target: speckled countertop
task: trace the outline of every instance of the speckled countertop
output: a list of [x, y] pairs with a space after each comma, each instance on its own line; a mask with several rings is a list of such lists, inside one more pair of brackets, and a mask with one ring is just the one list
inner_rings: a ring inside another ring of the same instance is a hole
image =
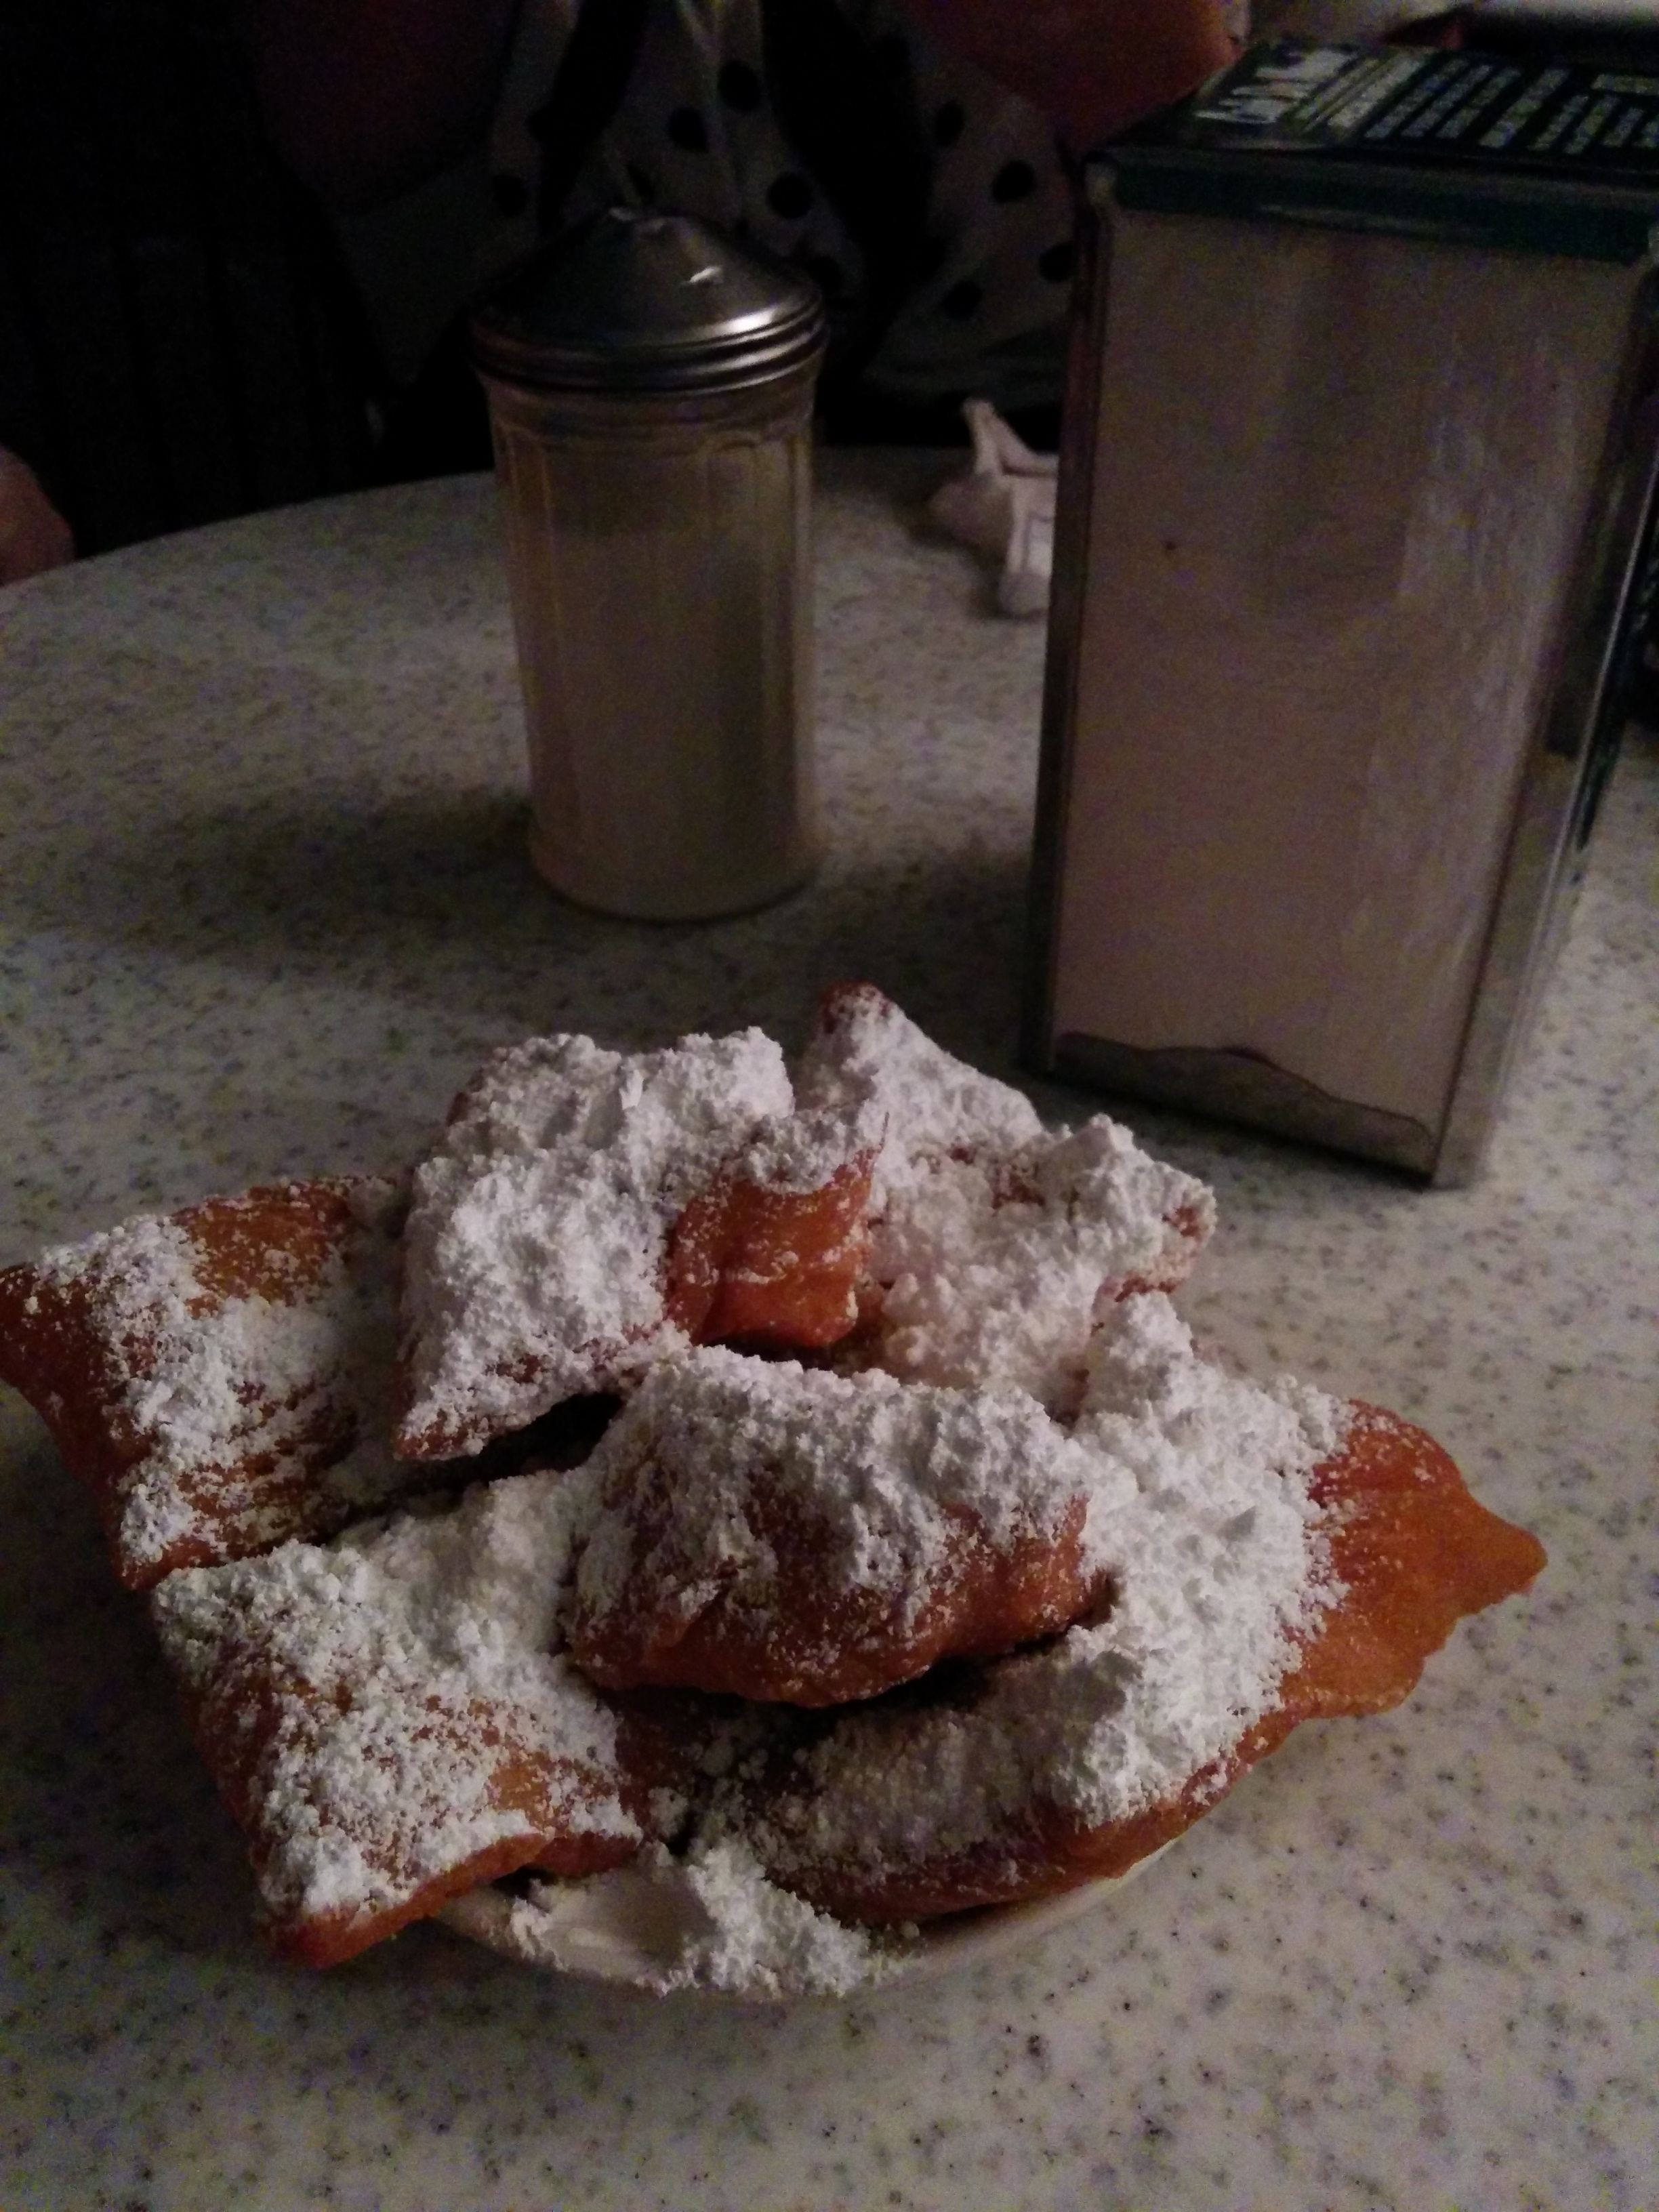
[[[1659, 2204], [1659, 2060], [1652, 1989], [1654, 1812], [1643, 1773], [1654, 1707], [1659, 763], [1638, 745], [1619, 771], [1578, 919], [1482, 1184], [1430, 1197], [1367, 1170], [1163, 1115], [1130, 1115], [1156, 1145], [1218, 1186], [1225, 1226], [1188, 1302], [1200, 1328], [1262, 1370], [1281, 1364], [1419, 1417], [1447, 1442], [1487, 1503], [1540, 1533], [1552, 1565], [1532, 1594], [1461, 1630], [1407, 1707], [1382, 1719], [1307, 1728], [1143, 1879], [1083, 1919], [995, 1963], [857, 2002], [753, 2009], [689, 1996], [659, 2002], [520, 1971], [428, 1927], [320, 1978], [272, 1965], [252, 1942], [241, 1852], [188, 1746], [137, 1602], [111, 1585], [90, 1516], [21, 1401], [0, 1390], [0, 1833], [5, 1989], [0, 2005], [0, 2203], [10, 2212], [621, 2208], [1087, 2208], [1087, 2212], [1633, 2211]], [[957, 1051], [1010, 1073], [1042, 639], [988, 618], [972, 562], [908, 531], [915, 461], [842, 462], [820, 501], [821, 721], [832, 847], [819, 884], [769, 915], [668, 932], [578, 915], [539, 889], [522, 854], [521, 736], [489, 487], [469, 479], [280, 514], [137, 550], [0, 595], [0, 1262], [131, 1212], [288, 1172], [397, 1164], [418, 1146], [484, 1047], [532, 1030], [577, 1026], [625, 1043], [758, 1019], [793, 1040], [825, 979], [872, 975]]]

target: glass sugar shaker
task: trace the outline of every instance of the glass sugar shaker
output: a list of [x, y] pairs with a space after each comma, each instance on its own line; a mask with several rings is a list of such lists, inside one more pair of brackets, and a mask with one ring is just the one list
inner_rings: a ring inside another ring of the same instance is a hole
[[758, 907], [799, 886], [816, 864], [810, 533], [811, 401], [826, 336], [821, 300], [809, 283], [689, 217], [614, 209], [516, 265], [474, 305], [472, 356], [489, 396], [529, 748], [534, 866], [554, 889], [584, 905], [638, 919], [689, 921]]

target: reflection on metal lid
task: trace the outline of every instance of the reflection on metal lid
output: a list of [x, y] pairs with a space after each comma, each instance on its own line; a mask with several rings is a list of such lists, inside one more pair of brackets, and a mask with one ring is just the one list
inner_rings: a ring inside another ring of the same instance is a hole
[[825, 325], [820, 295], [808, 279], [693, 218], [618, 208], [609, 210], [516, 264], [481, 295], [472, 311], [473, 358], [482, 372], [534, 388], [677, 392], [744, 384], [784, 373], [811, 357], [823, 343]]

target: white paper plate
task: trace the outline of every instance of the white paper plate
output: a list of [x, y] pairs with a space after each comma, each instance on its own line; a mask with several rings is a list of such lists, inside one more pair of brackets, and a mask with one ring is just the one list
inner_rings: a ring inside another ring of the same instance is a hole
[[[696, 1907], [678, 1891], [649, 1874], [626, 1869], [587, 1881], [540, 1883], [534, 1900], [489, 1886], [451, 1901], [434, 1916], [453, 1931], [520, 1964], [589, 1980], [659, 1992], [675, 1972], [696, 1930]], [[884, 1954], [860, 1989], [930, 1979], [993, 1960], [1091, 1912], [1164, 1855], [1168, 1843], [1118, 1877], [1102, 1879], [1048, 1898], [958, 1915], [927, 1924]], [[782, 2002], [824, 1991], [758, 1987], [705, 1991], [749, 2002]]]

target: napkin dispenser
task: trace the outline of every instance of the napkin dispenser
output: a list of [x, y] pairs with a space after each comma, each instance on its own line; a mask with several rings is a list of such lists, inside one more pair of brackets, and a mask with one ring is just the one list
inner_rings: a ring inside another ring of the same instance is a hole
[[1185, 105], [1090, 165], [1059, 495], [1024, 1051], [1039, 1071], [1281, 1132], [1455, 1185], [1478, 1170], [1513, 1059], [1561, 933], [1619, 735], [1655, 584], [1649, 558], [1656, 471], [1654, 221], [1659, 217], [1659, 80], [1464, 54], [1279, 41], [1257, 47]]

